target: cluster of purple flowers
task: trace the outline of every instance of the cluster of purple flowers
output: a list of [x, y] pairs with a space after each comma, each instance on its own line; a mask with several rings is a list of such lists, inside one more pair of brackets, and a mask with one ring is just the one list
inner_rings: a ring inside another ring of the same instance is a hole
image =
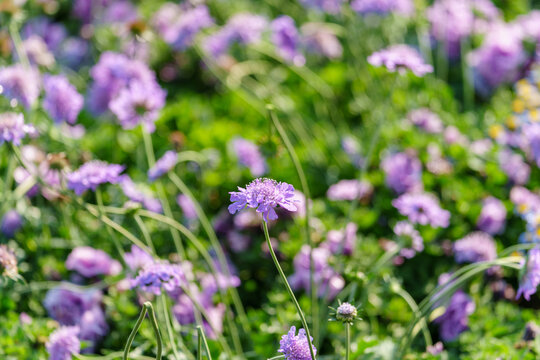
[[18, 64], [7, 67], [0, 68], [0, 96], [4, 96], [10, 100], [13, 107], [19, 104], [28, 109], [34, 105], [39, 96], [41, 88], [41, 77], [39, 71], [34, 68], [25, 68], [23, 65]]
[[6, 113], [0, 113], [0, 145], [6, 142], [12, 143], [14, 145], [20, 145], [21, 141], [27, 134], [32, 136], [38, 133], [37, 132], [34, 126], [29, 124], [25, 124], [23, 114], [17, 113], [8, 112]]
[[301, 26], [302, 40], [305, 47], [306, 51], [313, 53], [320, 54], [331, 59], [341, 58], [344, 49], [336, 36], [335, 30], [320, 23], [306, 23]]
[[450, 213], [440, 207], [439, 203], [436, 197], [427, 193], [406, 193], [392, 201], [392, 205], [403, 215], [408, 217], [409, 221], [414, 224], [427, 225], [434, 227], [448, 227], [450, 218]]
[[81, 330], [76, 326], [63, 326], [51, 333], [46, 344], [47, 351], [50, 355], [49, 360], [72, 360], [72, 355], [80, 353], [81, 345], [78, 335]]
[[451, 341], [457, 338], [459, 334], [468, 329], [468, 316], [473, 313], [476, 307], [474, 302], [466, 293], [461, 290], [459, 290], [452, 295], [444, 313], [433, 321], [439, 325], [440, 336], [445, 341]]
[[121, 270], [121, 266], [119, 262], [113, 259], [104, 251], [87, 246], [81, 246], [72, 250], [67, 259], [65, 265], [67, 269], [76, 271], [81, 275], [85, 277], [90, 278], [102, 275], [115, 275], [119, 274]]
[[406, 192], [419, 191], [423, 189], [422, 178], [422, 165], [418, 158], [413, 154], [406, 152], [401, 152], [387, 155], [381, 163], [381, 167], [385, 173], [385, 179], [387, 186], [399, 194], [405, 193]]
[[140, 270], [137, 276], [132, 283], [132, 287], [136, 287], [145, 292], [151, 293], [155, 295], [160, 295], [163, 290], [167, 292], [171, 297], [181, 292], [182, 287], [187, 285], [187, 277], [192, 271], [192, 267], [190, 263], [186, 262], [179, 264], [172, 264], [165, 262], [154, 262], [147, 265]]
[[74, 191], [77, 195], [81, 195], [88, 190], [96, 191], [99, 185], [107, 183], [116, 184], [122, 179], [121, 173], [124, 169], [123, 166], [115, 164], [109, 164], [102, 161], [94, 160], [84, 164], [77, 170], [67, 174], [67, 184], [68, 188]]
[[238, 138], [233, 139], [232, 144], [237, 157], [240, 164], [247, 167], [250, 171], [253, 176], [257, 177], [261, 176], [265, 174], [267, 170], [267, 166], [266, 162], [264, 158], [259, 150], [258, 146], [251, 142], [238, 136]]
[[393, 45], [387, 48], [374, 53], [368, 57], [368, 62], [372, 65], [378, 67], [384, 66], [388, 71], [393, 72], [397, 71], [402, 74], [409, 70], [415, 74], [415, 75], [420, 77], [428, 73], [433, 72], [433, 67], [430, 65], [425, 63], [420, 54], [417, 50], [407, 45], [401, 44], [399, 45]]
[[77, 117], [83, 106], [84, 100], [82, 96], [77, 91], [73, 85], [71, 85], [66, 77], [61, 75], [53, 76], [44, 76], [44, 82], [45, 98], [43, 102], [43, 107], [49, 114], [56, 123], [65, 122], [72, 124], [76, 123]]
[[187, 219], [191, 221], [197, 219], [198, 215], [194, 204], [192, 200], [188, 196], [184, 194], [179, 194], [176, 199], [178, 204], [182, 210], [183, 213], [186, 218]]

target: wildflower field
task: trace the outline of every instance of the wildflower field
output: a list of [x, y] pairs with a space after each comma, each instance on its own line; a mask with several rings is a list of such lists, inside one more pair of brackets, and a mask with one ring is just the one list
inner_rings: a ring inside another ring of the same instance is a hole
[[211, 360], [540, 359], [540, 353], [540, 140], [540, 1], [525, 0], [0, 0], [0, 360]]

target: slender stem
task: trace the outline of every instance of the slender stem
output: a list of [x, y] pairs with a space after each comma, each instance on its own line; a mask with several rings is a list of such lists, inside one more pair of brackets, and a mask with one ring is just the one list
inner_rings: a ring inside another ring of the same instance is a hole
[[318, 300], [317, 296], [318, 292], [317, 285], [314, 280], [313, 242], [312, 241], [310, 231], [310, 209], [309, 202], [311, 197], [308, 182], [297, 154], [288, 136], [275, 112], [274, 106], [269, 104], [267, 107], [271, 119], [275, 127], [279, 134], [282, 141], [285, 145], [298, 175], [305, 198], [305, 212], [304, 231], [307, 243], [309, 247], [310, 273], [311, 304], [312, 308], [312, 323], [314, 331], [314, 334], [319, 335], [319, 313]]
[[211, 352], [210, 352], [207, 340], [203, 330], [201, 326], [197, 326], [197, 328], [198, 334], [200, 339], [202, 339], [208, 359], [208, 360], [212, 360]]
[[[107, 231], [122, 259], [123, 262], [124, 260], [124, 251], [118, 239], [114, 233], [112, 232], [111, 228], [107, 226]], [[105, 212], [103, 207], [103, 203], [101, 189], [98, 187], [95, 192], [96, 200], [98, 207], [100, 218], [104, 218], [106, 213]]]
[[172, 327], [172, 324], [170, 319], [169, 312], [165, 296], [164, 295], [160, 295], [160, 299], [163, 310], [164, 319], [166, 326], [167, 332], [174, 356], [175, 359], [181, 359], [178, 352], [177, 346]]
[[132, 345], [134, 339], [137, 333], [141, 326], [147, 312], [147, 307], [143, 306], [138, 319], [127, 340], [124, 350], [123, 356], [123, 360], [128, 360], [129, 358], [129, 352]]
[[9, 26], [10, 37], [11, 36], [15, 49], [19, 59], [23, 65], [27, 68], [29, 68], [30, 64], [27, 55], [25, 51], [22, 47], [22, 41], [20, 37], [19, 31], [16, 24], [15, 20], [11, 19]]
[[296, 308], [301, 321], [307, 336], [308, 343], [311, 357], [312, 360], [315, 360], [315, 354], [313, 348], [310, 331], [306, 321], [305, 317], [301, 308], [287, 280], [286, 276], [283, 271], [276, 256], [271, 243], [267, 225], [266, 221], [263, 221], [263, 227], [266, 240], [270, 253], [275, 265], [282, 280]]
[[197, 360], [202, 360], [202, 336], [200, 330], [199, 332], [200, 326], [197, 326], [198, 336], [197, 354]]
[[157, 343], [156, 360], [161, 360], [162, 356], [162, 340], [161, 335], [154, 310], [152, 304], [149, 302], [145, 302], [142, 309], [138, 319], [127, 340], [123, 355], [123, 360], [129, 360], [129, 352], [135, 337], [141, 326], [148, 311], [149, 314], [149, 319], [153, 328]]
[[[417, 304], [410, 294], [406, 291], [398, 284], [393, 288], [395, 292], [405, 300], [415, 315], [415, 316], [419, 316], [419, 309]], [[431, 346], [433, 343], [427, 324], [423, 317], [420, 322], [421, 322], [422, 330], [426, 346]]]
[[134, 214], [134, 218], [143, 235], [143, 237], [149, 248], [151, 248], [153, 252], [153, 254], [157, 254], [151, 238], [149, 231], [144, 222], [138, 214]]
[[348, 360], [350, 359], [350, 324], [348, 323], [346, 323], [346, 355], [345, 359]]

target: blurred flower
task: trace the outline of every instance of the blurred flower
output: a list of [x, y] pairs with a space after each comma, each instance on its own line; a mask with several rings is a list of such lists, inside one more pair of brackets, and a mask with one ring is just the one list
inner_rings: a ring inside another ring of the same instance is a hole
[[256, 211], [263, 214], [264, 221], [275, 220], [278, 218], [275, 209], [278, 205], [289, 211], [296, 211], [297, 208], [293, 199], [295, 195], [293, 186], [283, 182], [278, 182], [274, 180], [265, 178], [259, 178], [254, 180], [244, 188], [238, 187], [239, 192], [230, 192], [230, 199], [232, 203], [228, 208], [229, 212], [233, 214], [248, 207], [256, 209]]
[[493, 235], [501, 233], [504, 230], [506, 217], [506, 209], [503, 203], [498, 199], [491, 196], [483, 200], [483, 205], [482, 210], [479, 217], [477, 221], [477, 227], [481, 230], [489, 234]]
[[442, 342], [439, 341], [432, 345], [428, 346], [427, 347], [426, 351], [430, 354], [435, 356], [441, 354], [444, 349]]
[[534, 248], [529, 251], [528, 256], [524, 267], [525, 273], [522, 278], [520, 284], [516, 297], [518, 300], [522, 295], [528, 301], [530, 301], [530, 296], [536, 293], [538, 285], [540, 284], [540, 248]]
[[429, 143], [427, 150], [429, 156], [428, 161], [426, 165], [427, 170], [433, 174], [440, 175], [451, 174], [453, 170], [453, 166], [451, 162], [447, 158], [443, 157], [440, 147], [434, 143]]
[[257, 145], [248, 140], [238, 137], [232, 140], [232, 144], [237, 157], [240, 164], [249, 168], [252, 175], [258, 177], [264, 175], [267, 171], [267, 166], [266, 161], [262, 155]]
[[327, 233], [325, 242], [321, 244], [321, 246], [327, 248], [335, 255], [340, 254], [349, 255], [353, 254], [357, 239], [356, 235], [358, 228], [355, 223], [350, 222], [346, 225], [345, 229], [339, 230], [331, 230]]
[[344, 0], [299, 0], [304, 6], [326, 12], [330, 14], [337, 14], [340, 12], [342, 4], [346, 1]]
[[[307, 360], [311, 359], [310, 347], [306, 333], [304, 329], [300, 329], [297, 336], [296, 333], [296, 327], [292, 325], [289, 331], [286, 335], [283, 335], [280, 341], [280, 347], [278, 351], [284, 355], [286, 360]], [[313, 345], [313, 351], [316, 355], [316, 349]], [[312, 337], [310, 341], [313, 341]]]
[[408, 113], [407, 118], [412, 124], [428, 133], [441, 133], [443, 130], [443, 124], [439, 116], [427, 108], [418, 108], [420, 109], [413, 110]]
[[93, 160], [84, 164], [77, 170], [67, 174], [68, 188], [74, 191], [78, 195], [82, 195], [87, 190], [95, 191], [99, 185], [107, 183], [116, 184], [122, 179], [121, 173], [124, 169], [124, 166], [115, 164], [109, 164], [105, 162], [97, 160]]
[[178, 155], [175, 151], [170, 150], [170, 151], [165, 152], [161, 158], [157, 160], [154, 166], [148, 170], [148, 177], [151, 182], [153, 182], [173, 169], [177, 163]]
[[466, 137], [454, 126], [447, 126], [444, 132], [444, 139], [447, 144], [458, 144], [463, 145], [467, 144], [468, 141]]
[[80, 331], [79, 327], [75, 326], [67, 326], [65, 327], [61, 327], [53, 332], [50, 336], [48, 341], [46, 344], [47, 351], [49, 354], [49, 360], [71, 360], [73, 354], [79, 354], [81, 346], [78, 336]]
[[[54, 56], [49, 50], [47, 45], [41, 37], [36, 35], [33, 35], [24, 40], [21, 45], [22, 49], [28, 58], [29, 62], [34, 65], [42, 66], [48, 68], [53, 66], [55, 62]], [[18, 56], [16, 61], [19, 61]]]
[[203, 29], [211, 26], [214, 22], [210, 15], [206, 5], [198, 5], [192, 8], [186, 8], [182, 6], [170, 3], [165, 3], [154, 15], [153, 21], [163, 39], [176, 50], [183, 50], [191, 45], [196, 35]]
[[400, 221], [396, 223], [393, 229], [395, 234], [400, 240], [402, 244], [402, 247], [400, 251], [400, 255], [406, 258], [410, 258], [414, 257], [416, 253], [424, 250], [423, 239], [418, 231], [414, 228], [412, 224], [407, 221]]
[[101, 275], [115, 275], [119, 274], [121, 270], [121, 266], [119, 262], [113, 259], [106, 253], [104, 251], [87, 246], [80, 246], [72, 250], [67, 259], [65, 265], [67, 269], [76, 271], [83, 276], [89, 278]]
[[33, 106], [39, 96], [41, 83], [39, 71], [34, 68], [27, 68], [19, 64], [0, 68], [0, 95], [8, 98], [13, 106], [19, 103], [27, 109]]
[[377, 67], [384, 66], [388, 71], [393, 72], [397, 71], [401, 74], [405, 73], [408, 70], [412, 71], [415, 75], [420, 77], [428, 73], [433, 72], [433, 67], [430, 65], [425, 63], [420, 54], [417, 50], [407, 45], [401, 44], [397, 45], [393, 45], [387, 48], [374, 53], [368, 57], [368, 62], [372, 65]]
[[495, 240], [490, 235], [483, 232], [473, 232], [454, 243], [455, 262], [460, 263], [469, 262], [471, 263], [495, 260], [497, 257]]
[[71, 85], [66, 77], [62, 75], [52, 76], [48, 75], [44, 77], [44, 83], [45, 97], [43, 103], [43, 107], [49, 114], [56, 123], [65, 122], [73, 125], [76, 121], [79, 113], [83, 106], [84, 100], [82, 96], [77, 91], [73, 85]]
[[192, 200], [187, 196], [183, 194], [179, 194], [176, 199], [178, 204], [181, 208], [184, 215], [188, 220], [194, 220], [198, 217], [196, 209], [194, 204]]
[[2, 218], [2, 221], [0, 227], [1, 232], [7, 237], [11, 237], [21, 228], [23, 223], [23, 219], [21, 215], [17, 211], [12, 209], [6, 212]]
[[410, 222], [414, 224], [429, 225], [433, 227], [441, 227], [445, 228], [449, 226], [450, 213], [440, 207], [439, 203], [436, 197], [427, 193], [406, 193], [397, 198], [392, 201], [392, 205], [403, 215], [407, 216]]
[[303, 36], [303, 41], [306, 48], [309, 52], [317, 53], [332, 59], [340, 58], [342, 55], [343, 49], [335, 33], [331, 28], [320, 23], [307, 23], [301, 26], [301, 32]]
[[227, 241], [232, 251], [237, 253], [238, 252], [242, 252], [247, 250], [250, 244], [251, 240], [249, 236], [241, 234], [240, 232], [235, 231], [231, 231], [227, 233]]
[[524, 214], [528, 212], [536, 212], [540, 211], [540, 196], [523, 187], [519, 186], [514, 186], [510, 192], [510, 199], [514, 204], [518, 213], [520, 214]]
[[360, 145], [356, 139], [351, 136], [347, 135], [342, 138], [341, 142], [341, 146], [344, 151], [349, 157], [352, 163], [356, 168], [360, 168], [364, 162], [363, 156], [362, 158], [360, 150]]
[[18, 272], [17, 259], [13, 251], [5, 245], [1, 244], [0, 247], [0, 276], [5, 276], [10, 278], [14, 278], [17, 276]]
[[540, 167], [540, 124], [536, 123], [532, 123], [530, 124], [524, 124], [522, 129], [522, 133], [523, 133], [528, 145], [528, 148], [537, 166]]
[[34, 17], [28, 20], [21, 30], [21, 35], [23, 39], [27, 39], [33, 36], [38, 36], [42, 38], [50, 51], [55, 52], [59, 49], [60, 46], [67, 36], [67, 31], [64, 25], [60, 23], [55, 23], [45, 16], [41, 16], [37, 17]]
[[137, 271], [144, 268], [148, 265], [154, 263], [153, 257], [145, 251], [135, 245], [131, 245], [131, 251], [124, 254], [124, 260], [126, 264], [127, 264], [131, 271]]
[[158, 213], [162, 213], [163, 209], [160, 201], [149, 194], [146, 193], [139, 189], [139, 188], [132, 180], [128, 175], [122, 175], [119, 183], [125, 195], [132, 201], [143, 205], [147, 210]]
[[526, 184], [529, 180], [530, 172], [530, 168], [528, 164], [524, 161], [521, 155], [513, 152], [509, 149], [504, 149], [499, 152], [498, 160], [502, 170], [509, 178], [512, 182], [518, 185], [522, 185]]
[[306, 60], [304, 56], [299, 52], [300, 38], [298, 31], [292, 18], [286, 15], [282, 15], [272, 21], [271, 25], [272, 33], [272, 43], [277, 47], [277, 52], [284, 60], [293, 64], [296, 66], [303, 66]]
[[475, 304], [472, 299], [461, 290], [458, 290], [452, 295], [444, 313], [444, 314], [434, 320], [434, 323], [438, 324], [439, 326], [440, 335], [443, 341], [451, 341], [455, 339], [464, 331], [468, 329], [468, 316], [473, 313], [475, 309]]
[[540, 333], [540, 327], [533, 321], [528, 321], [526, 324], [524, 333], [523, 338], [524, 341], [533, 341], [537, 338]]
[[349, 180], [342, 180], [335, 184], [330, 186], [327, 192], [328, 199], [333, 200], [360, 200], [365, 199], [370, 197], [373, 190], [372, 185], [368, 181], [364, 180], [360, 181], [353, 179]]
[[[203, 328], [208, 337], [212, 339], [216, 339], [218, 335], [222, 333], [223, 329], [223, 321], [225, 313], [225, 304], [220, 304], [214, 305], [202, 299], [202, 307], [203, 305], [207, 316], [203, 317]], [[180, 295], [172, 309], [174, 315], [180, 325], [188, 325], [196, 322], [195, 314], [196, 308], [192, 300], [185, 294]], [[200, 296], [195, 296], [197, 301], [201, 300]]]
[[391, 13], [395, 13], [408, 16], [413, 14], [414, 10], [414, 4], [412, 0], [353, 0], [351, 3], [351, 8], [360, 14], [374, 14], [385, 15]]
[[422, 190], [423, 186], [422, 181], [422, 166], [417, 157], [412, 154], [405, 152], [398, 153], [390, 154], [385, 157], [381, 163], [381, 167], [385, 173], [385, 179], [387, 186], [394, 190], [396, 193], [400, 194], [405, 192]]
[[163, 288], [171, 296], [182, 292], [181, 288], [186, 282], [186, 271], [191, 272], [191, 264], [185, 262], [181, 264], [159, 263], [154, 263], [147, 265], [139, 271], [137, 277], [133, 280], [132, 287], [138, 287], [143, 291], [156, 295], [160, 295]]

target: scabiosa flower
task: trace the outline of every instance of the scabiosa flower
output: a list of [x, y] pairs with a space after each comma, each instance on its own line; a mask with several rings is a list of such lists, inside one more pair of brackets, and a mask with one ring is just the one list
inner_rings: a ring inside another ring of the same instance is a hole
[[258, 146], [251, 142], [245, 139], [240, 137], [233, 139], [232, 144], [237, 157], [240, 164], [244, 166], [248, 167], [252, 175], [256, 177], [262, 176], [267, 170], [267, 166], [266, 162], [264, 158], [259, 150]]
[[69, 254], [65, 264], [67, 269], [76, 271], [83, 276], [88, 278], [103, 275], [117, 275], [121, 270], [121, 266], [119, 262], [113, 259], [106, 253], [104, 251], [87, 246], [80, 246], [82, 247], [77, 247]]
[[178, 204], [181, 208], [184, 215], [188, 220], [193, 220], [197, 219], [197, 212], [194, 204], [192, 200], [187, 196], [183, 194], [179, 194], [176, 199]]
[[77, 91], [73, 85], [71, 85], [66, 77], [62, 75], [51, 76], [47, 75], [44, 79], [44, 84], [45, 96], [43, 104], [44, 108], [56, 123], [65, 122], [73, 125], [76, 121], [79, 113], [83, 106], [84, 100], [82, 96]]
[[256, 209], [256, 211], [263, 214], [264, 221], [275, 220], [278, 218], [275, 209], [278, 205], [289, 211], [293, 212], [298, 210], [293, 199], [295, 195], [293, 186], [284, 182], [278, 182], [274, 180], [265, 178], [259, 178], [254, 180], [244, 188], [238, 187], [239, 192], [230, 192], [230, 199], [232, 203], [228, 208], [229, 212], [233, 214], [247, 207]]
[[374, 53], [368, 57], [368, 61], [371, 65], [379, 67], [384, 66], [388, 71], [393, 72], [397, 71], [401, 74], [405, 73], [408, 70], [412, 71], [415, 75], [420, 77], [428, 73], [433, 72], [433, 67], [430, 65], [425, 63], [420, 54], [417, 50], [407, 45], [402, 44], [398, 45], [393, 45], [387, 48]]
[[438, 115], [434, 113], [430, 110], [426, 108], [418, 108], [420, 109], [413, 110], [408, 113], [407, 118], [412, 124], [428, 133], [441, 133], [443, 130], [443, 124], [441, 120]]
[[481, 230], [489, 234], [493, 235], [501, 233], [504, 230], [506, 217], [506, 209], [502, 201], [494, 197], [491, 196], [483, 200], [483, 206], [479, 217], [477, 221], [477, 227]]
[[395, 13], [408, 16], [414, 12], [414, 6], [413, 1], [409, 0], [353, 0], [351, 3], [351, 8], [360, 14], [371, 14], [386, 15], [390, 13]]
[[6, 97], [12, 101], [12, 105], [19, 103], [27, 109], [33, 106], [39, 95], [40, 91], [40, 75], [37, 69], [31, 68], [27, 68], [19, 64], [18, 64], [7, 67], [0, 68], [0, 95]]
[[417, 191], [422, 189], [423, 187], [421, 176], [422, 176], [422, 165], [418, 158], [412, 154], [404, 152], [390, 154], [385, 157], [381, 163], [381, 167], [385, 173], [385, 180], [388, 187], [389, 187], [399, 194], [410, 191]]
[[333, 200], [361, 200], [369, 197], [373, 191], [373, 187], [369, 182], [364, 180], [360, 181], [353, 179], [349, 180], [342, 180], [335, 184], [330, 186], [327, 192], [328, 199]]
[[46, 344], [47, 351], [49, 354], [49, 360], [71, 360], [73, 354], [79, 354], [81, 346], [78, 336], [80, 331], [79, 327], [75, 326], [64, 326], [66, 327], [61, 327], [53, 332], [50, 336], [48, 341]]
[[493, 239], [490, 235], [483, 232], [474, 232], [455, 242], [454, 247], [455, 259], [457, 263], [472, 262], [472, 263], [477, 262], [495, 260], [497, 256], [495, 243]]
[[433, 227], [441, 227], [445, 228], [449, 225], [450, 213], [440, 207], [438, 200], [435, 196], [427, 193], [405, 193], [398, 198], [393, 200], [392, 204], [402, 215], [407, 216], [410, 222], [414, 224], [429, 225]]
[[17, 259], [13, 251], [5, 245], [0, 245], [0, 276], [6, 276], [10, 278], [14, 278], [18, 275]]
[[326, 12], [330, 14], [338, 14], [344, 1], [345, 0], [299, 0], [304, 6]]
[[151, 133], [155, 131], [155, 121], [158, 117], [161, 110], [165, 104], [166, 93], [156, 82], [147, 83], [143, 83], [139, 81], [132, 81], [128, 86], [122, 89], [114, 99], [110, 102], [109, 107], [112, 112], [116, 115], [121, 125], [125, 129], [132, 129], [139, 124], [143, 124], [145, 130]]
[[333, 29], [320, 23], [307, 23], [301, 26], [301, 30], [303, 37], [303, 41], [307, 51], [320, 54], [329, 58], [332, 59], [340, 58], [342, 54], [343, 49]]
[[271, 22], [272, 35], [271, 37], [273, 42], [277, 49], [278, 54], [286, 61], [298, 66], [303, 66], [306, 60], [304, 56], [298, 51], [300, 40], [298, 32], [293, 19], [286, 15], [282, 15]]
[[407, 221], [398, 221], [394, 227], [393, 230], [397, 237], [399, 237], [403, 244], [403, 246], [400, 251], [400, 255], [406, 258], [412, 258], [418, 252], [423, 251], [424, 247], [423, 243], [423, 239], [418, 231], [414, 228], [412, 224]]
[[358, 314], [358, 309], [353, 305], [347, 302], [344, 302], [339, 305], [335, 312], [335, 316], [336, 320], [341, 321], [345, 323], [351, 323], [356, 320], [357, 320]]
[[23, 222], [22, 216], [15, 210], [8, 210], [4, 215], [0, 226], [0, 230], [4, 235], [8, 237], [12, 237], [22, 226]]
[[124, 175], [120, 181], [120, 185], [125, 195], [132, 201], [136, 203], [142, 204], [147, 210], [159, 213], [161, 213], [163, 210], [161, 203], [159, 200], [144, 192], [139, 189], [139, 188], [132, 180], [128, 175]]
[[146, 266], [138, 273], [137, 277], [133, 280], [132, 287], [138, 287], [143, 291], [157, 295], [161, 294], [162, 289], [171, 295], [176, 294], [181, 292], [181, 288], [186, 282], [185, 271], [191, 271], [191, 265], [187, 262], [182, 264], [158, 263], [157, 262]]
[[320, 245], [327, 248], [334, 254], [352, 255], [355, 247], [357, 238], [356, 235], [358, 228], [356, 224], [351, 222], [346, 225], [345, 229], [339, 230], [332, 230], [328, 231], [325, 242]]
[[9, 142], [15, 145], [20, 145], [22, 139], [28, 134], [34, 136], [37, 132], [34, 126], [24, 123], [24, 118], [22, 113], [17, 114], [10, 112], [5, 113], [0, 113], [0, 145], [5, 142]]
[[475, 309], [475, 304], [471, 298], [461, 290], [454, 293], [449, 302], [443, 315], [435, 319], [434, 322], [439, 325], [440, 335], [444, 341], [451, 341], [457, 338], [459, 334], [468, 329], [468, 316], [473, 313]]
[[535, 248], [530, 250], [529, 249], [528, 257], [524, 267], [525, 273], [522, 278], [520, 284], [516, 297], [517, 300], [522, 295], [528, 301], [530, 301], [530, 296], [536, 293], [538, 285], [540, 284], [540, 248]]
[[78, 195], [82, 195], [87, 190], [95, 191], [99, 185], [107, 183], [116, 184], [121, 180], [121, 173], [124, 169], [124, 166], [113, 164], [109, 164], [105, 162], [97, 160], [93, 160], [84, 164], [74, 172], [67, 174], [68, 188], [74, 191]]
[[[311, 354], [310, 352], [308, 339], [305, 331], [303, 328], [298, 331], [298, 335], [296, 335], [296, 327], [292, 325], [288, 333], [288, 334], [282, 336], [282, 338], [280, 341], [280, 347], [278, 351], [284, 355], [286, 360], [307, 360], [311, 359]], [[313, 351], [316, 355], [316, 349], [313, 345]]]
[[156, 180], [173, 169], [177, 163], [178, 155], [175, 151], [170, 150], [166, 152], [161, 158], [157, 160], [154, 166], [148, 170], [148, 177], [151, 182]]

